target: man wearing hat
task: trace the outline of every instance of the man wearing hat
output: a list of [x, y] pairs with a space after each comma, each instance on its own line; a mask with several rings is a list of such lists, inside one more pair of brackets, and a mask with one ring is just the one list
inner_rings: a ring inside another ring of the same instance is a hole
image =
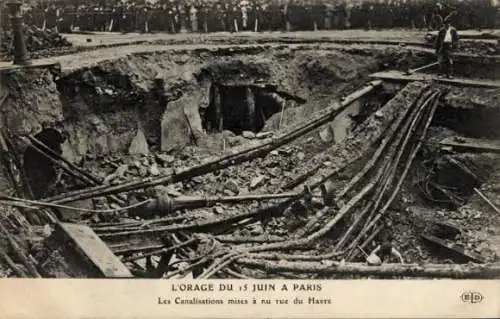
[[450, 54], [452, 50], [456, 47], [458, 40], [458, 35], [457, 30], [451, 25], [451, 21], [450, 15], [443, 20], [443, 25], [439, 31], [436, 41], [435, 45], [436, 53], [438, 60], [440, 64], [440, 68], [442, 73], [444, 72], [448, 78], [451, 78], [453, 73], [453, 61]]

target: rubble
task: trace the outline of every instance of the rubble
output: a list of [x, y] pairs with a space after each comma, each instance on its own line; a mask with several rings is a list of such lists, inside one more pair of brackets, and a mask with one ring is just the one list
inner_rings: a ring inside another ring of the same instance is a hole
[[259, 176], [252, 178], [252, 180], [250, 182], [250, 189], [254, 189], [258, 186], [264, 181], [266, 177], [262, 175], [259, 175]]
[[144, 133], [142, 128], [140, 127], [139, 127], [136, 135], [133, 139], [128, 150], [129, 154], [134, 155], [148, 155], [149, 153], [149, 149], [147, 141]]
[[238, 186], [234, 180], [230, 179], [224, 185], [224, 191], [228, 191], [229, 193], [226, 194], [230, 195], [235, 195], [239, 194], [240, 191]]
[[[43, 30], [33, 26], [29, 26], [25, 24], [23, 30], [25, 36], [26, 46], [31, 58], [42, 56], [48, 53], [42, 53], [45, 51], [56, 48], [71, 48], [72, 44], [66, 39], [55, 31], [49, 29]], [[12, 45], [12, 34], [10, 29], [0, 29], [0, 59], [5, 60], [10, 60]]]
[[[470, 146], [462, 153], [438, 147], [443, 138], [456, 135], [469, 138], [469, 133], [443, 121], [450, 107], [463, 113], [462, 101], [474, 115], [478, 106], [494, 110], [495, 99], [477, 94], [465, 98], [455, 91], [426, 83], [412, 83], [393, 92], [378, 83], [366, 83], [366, 75], [379, 67], [380, 51], [357, 48], [357, 53], [319, 46], [312, 56], [310, 45], [299, 47], [274, 47], [201, 50], [131, 54], [127, 57], [102, 61], [84, 70], [72, 70], [54, 83], [49, 76], [43, 77], [53, 89], [53, 94], [41, 95], [42, 90], [22, 76], [7, 77], [15, 96], [25, 97], [7, 102], [6, 122], [12, 131], [35, 130], [42, 118], [62, 118], [70, 135], [63, 157], [68, 154], [64, 178], [66, 190], [37, 204], [67, 205], [88, 210], [80, 213], [71, 208], [56, 208], [64, 220], [91, 225], [92, 230], [132, 273], [139, 276], [208, 278], [252, 274], [251, 266], [262, 276], [284, 271], [331, 277], [359, 276], [460, 277], [472, 278], [497, 275], [496, 265], [447, 265], [443, 255], [427, 245], [421, 235], [442, 246], [460, 248], [453, 252], [476, 262], [495, 262], [497, 257], [494, 239], [499, 231], [492, 221], [499, 200], [487, 173], [495, 170], [495, 154], [470, 154]], [[263, 126], [250, 131], [246, 128], [212, 131], [205, 111], [210, 113], [214, 86], [221, 90], [220, 98], [237, 109], [230, 90], [237, 88], [245, 90], [249, 105], [269, 114], [239, 112], [243, 121], [254, 122], [253, 116], [263, 116]], [[358, 247], [366, 251], [375, 248], [387, 227], [395, 233], [395, 243], [410, 265], [402, 267], [393, 264], [368, 267]], [[8, 264], [7, 275], [36, 276], [28, 261], [22, 264], [0, 243], [0, 273]], [[280, 91], [258, 95], [251, 84], [254, 79], [272, 83]], [[50, 247], [54, 251], [52, 275], [70, 252]], [[448, 225], [446, 239], [430, 232], [434, 221]], [[132, 263], [150, 256], [159, 256], [150, 271]], [[436, 202], [439, 189], [462, 207], [452, 207]], [[462, 174], [476, 179], [476, 184], [456, 182]], [[305, 97], [302, 105], [282, 94]], [[68, 276], [84, 276], [73, 271], [79, 266], [68, 266]], [[477, 138], [485, 145], [481, 130], [474, 130]], [[38, 94], [44, 105], [36, 104]], [[13, 79], [22, 80], [18, 86]]]
[[[243, 131], [242, 134], [243, 137], [247, 139], [252, 139], [256, 138], [256, 137], [255, 133], [254, 133], [250, 131]], [[262, 138], [262, 135], [261, 136]]]

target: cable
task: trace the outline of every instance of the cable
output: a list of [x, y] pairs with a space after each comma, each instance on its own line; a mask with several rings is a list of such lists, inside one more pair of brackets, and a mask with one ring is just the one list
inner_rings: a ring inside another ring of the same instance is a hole
[[19, 202], [27, 204], [32, 204], [37, 206], [57, 208], [86, 212], [91, 213], [110, 213], [122, 211], [142, 206], [152, 201], [152, 199], [148, 199], [138, 203], [127, 206], [114, 209], [105, 209], [101, 210], [81, 208], [56, 204], [37, 201], [14, 197], [0, 194], [0, 200], [2, 204], [33, 209], [37, 209], [39, 207], [28, 206], [11, 202]]

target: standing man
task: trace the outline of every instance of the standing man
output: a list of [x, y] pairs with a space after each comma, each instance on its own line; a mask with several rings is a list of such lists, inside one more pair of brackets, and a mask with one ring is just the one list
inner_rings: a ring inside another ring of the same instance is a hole
[[189, 10], [189, 14], [191, 27], [191, 32], [195, 33], [198, 32], [198, 10], [196, 7], [194, 2], [193, 1]]
[[324, 29], [329, 30], [333, 29], [332, 28], [333, 11], [333, 7], [332, 3], [327, 3], [324, 7], [325, 12], [324, 17]]
[[209, 31], [209, 19], [211, 10], [209, 9], [210, 4], [206, 2], [202, 2], [201, 1], [199, 10], [198, 12], [199, 16], [199, 20], [201, 23], [203, 27], [203, 32], [208, 33]]
[[263, 9], [260, 4], [256, 1], [255, 0], [253, 7], [252, 13], [253, 17], [253, 30], [254, 32], [258, 32], [261, 30], [261, 26], [259, 25], [262, 21], [262, 11]]
[[435, 45], [436, 53], [438, 60], [440, 64], [440, 68], [442, 73], [444, 72], [448, 78], [452, 78], [453, 70], [453, 61], [450, 55], [452, 50], [456, 47], [458, 40], [458, 34], [456, 30], [450, 23], [450, 18], [448, 17], [443, 21], [443, 25], [438, 34]]
[[179, 32], [182, 33], [187, 33], [187, 26], [189, 22], [189, 14], [188, 10], [189, 10], [184, 2], [180, 2], [178, 6], [178, 11], [180, 22], [180, 28]]
[[374, 11], [374, 7], [373, 3], [372, 3], [367, 0], [364, 0], [362, 4], [362, 8], [364, 15], [365, 19], [365, 30], [371, 30], [373, 26]]
[[242, 23], [242, 29], [247, 32], [249, 23], [248, 22], [248, 2], [244, 1], [243, 0], [240, 4], [241, 15]]
[[177, 24], [176, 7], [175, 3], [171, 0], [169, 3], [168, 10], [168, 15], [169, 27], [170, 33], [174, 33], [173, 34], [177, 33]]

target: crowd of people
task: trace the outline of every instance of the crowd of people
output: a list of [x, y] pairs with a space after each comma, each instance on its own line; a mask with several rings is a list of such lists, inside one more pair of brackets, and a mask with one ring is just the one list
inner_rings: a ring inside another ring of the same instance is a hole
[[75, 0], [56, 1], [50, 2], [42, 2], [25, 8], [24, 16], [25, 22], [43, 28], [53, 28], [60, 32], [87, 31], [140, 32], [153, 32], [160, 31], [173, 33], [192, 32], [213, 32], [226, 31], [230, 32], [249, 31], [294, 31], [360, 28], [370, 29], [387, 28], [414, 28], [434, 30], [439, 28], [444, 18], [453, 13], [453, 24], [460, 29], [478, 29], [495, 27], [498, 16], [498, 6], [495, 0], [445, 0], [441, 1], [429, 0], [252, 0], [123, 0], [116, 2], [103, 1], [95, 2], [74, 2]]

